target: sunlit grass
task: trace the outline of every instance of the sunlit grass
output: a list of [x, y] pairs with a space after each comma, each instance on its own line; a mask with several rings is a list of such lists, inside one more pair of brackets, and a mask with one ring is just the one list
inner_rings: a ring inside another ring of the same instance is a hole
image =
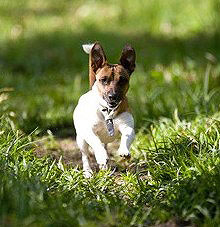
[[31, 34], [41, 32], [49, 32], [58, 29], [70, 28], [76, 31], [81, 31], [89, 27], [94, 26], [99, 29], [107, 31], [112, 31], [116, 32], [120, 28], [120, 32], [141, 32], [144, 30], [152, 34], [168, 34], [171, 36], [187, 36], [196, 32], [204, 31], [204, 27], [210, 31], [214, 30], [213, 25], [217, 18], [218, 10], [217, 1], [190, 1], [178, 2], [174, 0], [164, 1], [160, 0], [152, 1], [138, 1], [134, 2], [130, 0], [123, 1], [109, 0], [104, 2], [100, 1], [58, 1], [56, 5], [51, 0], [43, 1], [31, 1], [23, 0], [18, 2], [14, 0], [9, 2], [5, 1], [1, 1], [1, 9], [4, 25], [12, 26], [11, 30], [20, 24], [24, 30], [25, 34]]

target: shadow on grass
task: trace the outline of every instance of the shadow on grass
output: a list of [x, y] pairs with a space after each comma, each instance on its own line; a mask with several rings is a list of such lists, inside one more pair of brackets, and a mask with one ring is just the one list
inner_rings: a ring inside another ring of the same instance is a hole
[[[139, 34], [124, 34], [99, 31], [93, 27], [87, 27], [84, 32], [75, 33], [71, 31], [67, 31], [63, 30], [55, 32], [36, 34], [31, 37], [26, 38], [21, 35], [20, 38], [0, 42], [0, 67], [3, 72], [6, 72], [3, 76], [7, 76], [7, 72], [13, 74], [14, 77], [19, 77], [19, 75], [27, 75], [27, 80], [20, 80], [18, 85], [11, 77], [10, 81], [2, 78], [4, 86], [10, 86], [15, 87], [15, 93], [17, 87], [23, 88], [23, 97], [28, 89], [27, 95], [33, 95], [31, 90], [35, 89], [33, 85], [26, 87], [25, 81], [30, 80], [30, 77], [34, 78], [35, 83], [45, 78], [50, 74], [55, 74], [54, 79], [48, 85], [48, 89], [53, 90], [56, 84], [59, 84], [59, 79], [55, 76], [59, 74], [64, 76], [63, 80], [66, 81], [66, 74], [70, 78], [70, 74], [74, 80], [75, 75], [84, 75], [88, 69], [88, 58], [82, 50], [81, 46], [83, 43], [92, 42], [98, 40], [103, 45], [110, 63], [114, 63], [118, 62], [121, 50], [126, 43], [130, 43], [135, 47], [137, 54], [137, 70], [142, 70], [148, 77], [148, 72], [152, 70], [158, 64], [168, 66], [173, 63], [177, 63], [184, 66], [189, 67], [188, 61], [193, 62], [193, 67], [204, 68], [208, 65], [205, 56], [207, 52], [213, 54], [217, 60], [220, 59], [220, 33], [216, 32], [212, 34], [204, 33], [197, 34], [187, 39], [171, 38], [167, 36], [153, 36], [146, 32]], [[33, 114], [24, 121], [22, 128], [25, 132], [29, 133], [37, 127], [45, 129], [50, 129], [56, 134], [67, 134], [72, 133], [72, 121], [69, 119], [61, 120], [49, 127], [50, 121], [44, 128], [45, 122], [44, 118], [39, 117], [39, 111], [32, 111]], [[39, 87], [39, 93], [34, 93], [35, 96], [40, 96], [45, 93], [45, 85], [43, 90]], [[173, 110], [168, 106], [165, 116], [172, 115]], [[153, 111], [147, 119], [155, 119], [160, 113], [156, 115]], [[87, 78], [81, 81], [84, 87], [83, 90], [87, 86], [88, 80]], [[142, 125], [138, 119], [138, 125]], [[59, 130], [65, 128], [65, 132]], [[43, 109], [45, 112], [45, 105]], [[135, 73], [133, 78], [135, 79]], [[73, 97], [76, 99], [79, 97]]]
[[100, 41], [103, 45], [111, 62], [115, 62], [118, 61], [123, 45], [130, 42], [135, 48], [137, 53], [137, 64], [146, 70], [153, 68], [153, 67], [158, 64], [168, 65], [174, 62], [185, 64], [188, 57], [198, 66], [206, 66], [207, 61], [205, 58], [206, 53], [208, 52], [212, 54], [218, 59], [220, 59], [220, 45], [219, 41], [220, 37], [220, 33], [218, 32], [211, 34], [203, 33], [197, 34], [187, 39], [171, 38], [168, 36], [155, 37], [148, 33], [123, 35], [119, 33], [102, 32], [93, 28], [88, 27], [86, 32], [80, 33], [76, 33], [69, 31], [58, 31], [45, 34], [38, 34], [28, 38], [19, 38], [15, 40], [9, 40], [0, 43], [0, 63], [1, 69], [15, 73], [30, 74], [37, 74], [37, 75], [55, 71], [61, 72], [64, 71], [80, 72], [87, 67], [87, 59], [84, 54], [81, 47], [82, 44], [87, 42]]
[[153, 208], [151, 212], [157, 219], [163, 220], [172, 220], [176, 225], [173, 226], [199, 226], [201, 225], [214, 226], [218, 223], [219, 225], [219, 208], [220, 210], [219, 201], [220, 192], [219, 187], [219, 182], [220, 178], [219, 173], [219, 164], [213, 168], [212, 173], [205, 171], [200, 175], [196, 175], [190, 178], [176, 182], [176, 184], [172, 183], [166, 188], [159, 192], [150, 185], [143, 189], [143, 194], [139, 197], [143, 199], [140, 203], [140, 205], [144, 203], [149, 205]]
[[220, 166], [218, 165], [213, 168], [212, 173], [207, 173], [205, 170], [202, 175], [195, 177], [192, 179], [188, 179], [178, 185], [176, 189], [176, 197], [171, 206], [173, 210], [180, 216], [185, 216], [186, 219], [191, 219], [195, 222], [202, 222], [210, 225], [214, 223], [219, 223], [219, 211], [220, 207], [219, 204], [220, 192], [219, 188], [220, 184], [219, 185], [220, 176], [218, 171]]

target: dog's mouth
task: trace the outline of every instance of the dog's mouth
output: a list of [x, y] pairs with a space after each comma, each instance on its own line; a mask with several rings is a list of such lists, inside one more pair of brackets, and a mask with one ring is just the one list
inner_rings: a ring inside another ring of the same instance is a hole
[[109, 108], [112, 109], [116, 108], [120, 103], [122, 99], [123, 98], [119, 95], [111, 96], [108, 94], [107, 96], [107, 94], [103, 96], [103, 98], [106, 102]]
[[109, 107], [112, 108], [118, 107], [116, 106], [120, 103], [119, 102], [113, 101], [109, 102], [107, 102]]

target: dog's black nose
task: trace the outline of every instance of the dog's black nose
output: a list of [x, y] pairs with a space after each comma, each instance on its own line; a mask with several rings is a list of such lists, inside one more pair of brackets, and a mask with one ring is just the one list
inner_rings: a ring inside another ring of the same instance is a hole
[[108, 96], [109, 100], [112, 101], [116, 101], [117, 99], [117, 94], [115, 93], [109, 93]]

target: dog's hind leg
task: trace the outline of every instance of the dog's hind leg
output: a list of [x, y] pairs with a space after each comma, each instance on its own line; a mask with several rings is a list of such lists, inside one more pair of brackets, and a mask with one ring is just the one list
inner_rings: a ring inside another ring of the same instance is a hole
[[77, 137], [77, 144], [81, 152], [82, 156], [82, 160], [83, 166], [84, 176], [87, 178], [91, 177], [93, 172], [91, 168], [89, 163], [88, 152], [88, 145], [85, 140], [78, 136]]

